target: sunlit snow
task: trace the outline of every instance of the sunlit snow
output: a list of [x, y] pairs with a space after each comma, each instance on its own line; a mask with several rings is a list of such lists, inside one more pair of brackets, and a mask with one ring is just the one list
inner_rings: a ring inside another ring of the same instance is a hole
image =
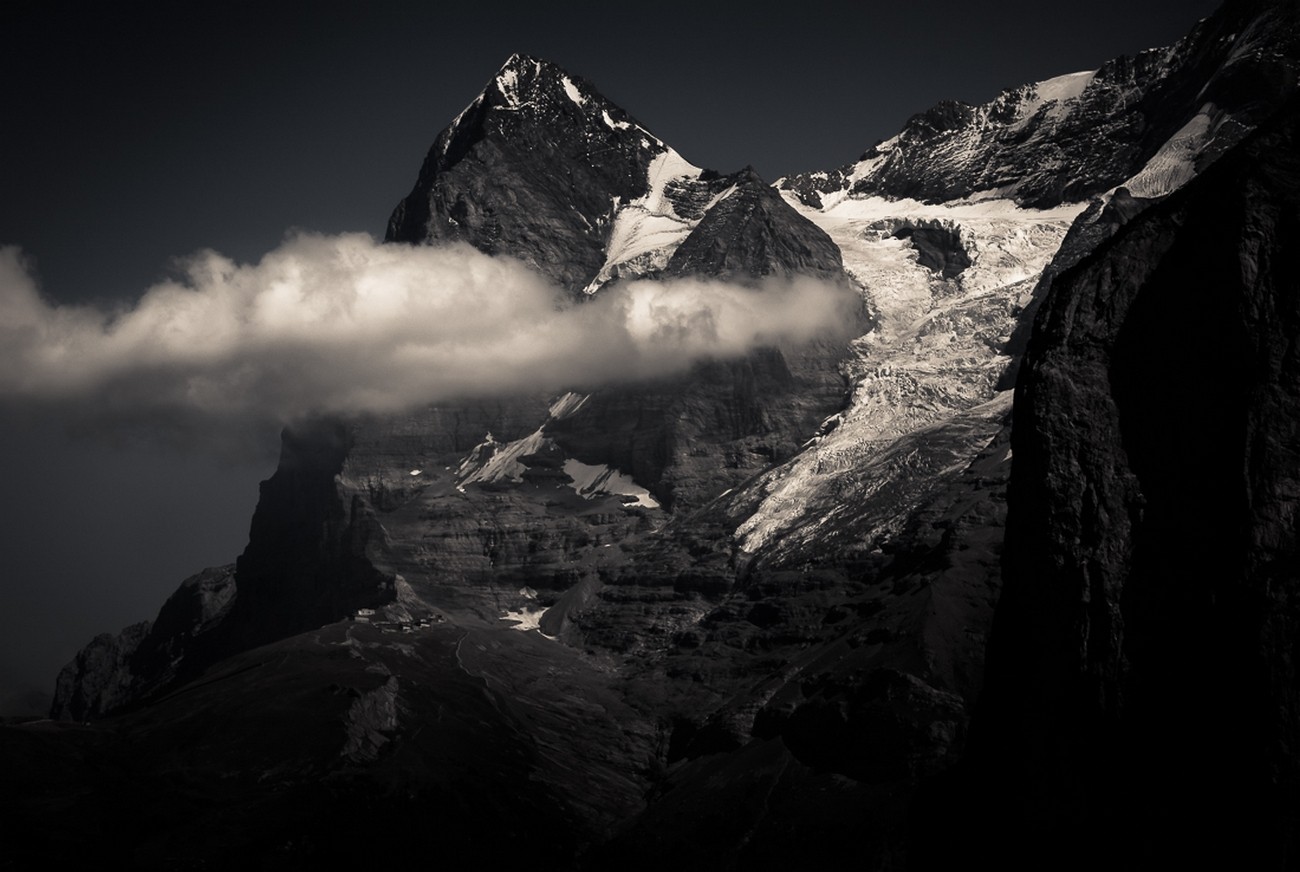
[[548, 411], [551, 418], [557, 420], [561, 420], [577, 412], [588, 399], [588, 395], [568, 391], [551, 405]]
[[565, 91], [571, 101], [580, 106], [586, 105], [587, 99], [567, 76], [563, 76], [562, 80]]
[[589, 465], [573, 459], [567, 459], [563, 466], [565, 473], [573, 480], [572, 485], [576, 493], [588, 499], [605, 494], [633, 498], [623, 501], [625, 505], [659, 509], [660, 505], [646, 489], [637, 484], [630, 476], [604, 465]]
[[1139, 173], [1124, 184], [1135, 197], [1157, 197], [1169, 194], [1185, 185], [1196, 174], [1196, 160], [1209, 140], [1215, 108], [1213, 104], [1206, 104], [1187, 124], [1171, 137], [1147, 163]]
[[508, 610], [502, 615], [501, 620], [514, 622], [510, 629], [522, 631], [535, 630], [540, 630], [540, 621], [546, 610], [545, 608], [525, 606], [517, 610]]
[[[702, 170], [684, 159], [674, 149], [668, 149], [655, 157], [647, 170], [647, 193], [625, 204], [615, 204], [615, 214], [606, 248], [606, 260], [598, 274], [586, 290], [590, 294], [620, 273], [620, 267], [632, 266], [635, 275], [665, 267], [672, 254], [698, 223], [679, 216], [665, 193], [671, 182], [698, 179]], [[710, 203], [710, 207], [729, 192], [725, 192]]]
[[[475, 448], [458, 469], [459, 487], [472, 483], [521, 482], [526, 466], [521, 462], [521, 458], [539, 452], [548, 441], [540, 429], [528, 436], [505, 444], [496, 442], [490, 433], [485, 437], [485, 441]], [[489, 458], [482, 463], [484, 457]]]
[[[1009, 396], [995, 397], [997, 380], [1009, 360], [1001, 351], [1040, 274], [1055, 253], [1071, 224], [1087, 204], [1068, 204], [1049, 210], [1025, 209], [1006, 199], [977, 198], [941, 204], [846, 195], [831, 198], [824, 209], [810, 208], [786, 192], [787, 202], [828, 233], [841, 248], [847, 272], [862, 285], [879, 326], [854, 344], [852, 399], [837, 424], [791, 461], [762, 478], [759, 507], [735, 532], [742, 550], [751, 554], [778, 541], [790, 542], [816, 535], [817, 523], [806, 515], [810, 504], [828, 502], [842, 471], [861, 467], [912, 434], [991, 402], [990, 415], [1010, 401]], [[958, 235], [972, 263], [955, 279], [945, 280], [919, 264], [909, 241], [893, 237], [894, 230], [923, 221], [937, 223]]]

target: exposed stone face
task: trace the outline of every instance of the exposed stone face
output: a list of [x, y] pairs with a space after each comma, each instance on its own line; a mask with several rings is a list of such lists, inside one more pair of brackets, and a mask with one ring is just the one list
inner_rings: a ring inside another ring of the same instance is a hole
[[839, 247], [819, 228], [801, 216], [750, 169], [736, 175], [736, 189], [711, 209], [672, 255], [665, 272], [669, 276], [698, 275], [750, 282], [756, 277], [810, 275], [838, 281], [844, 275]]
[[378, 606], [395, 598], [394, 579], [376, 569], [366, 554], [367, 544], [383, 535], [370, 507], [361, 497], [341, 490], [336, 480], [350, 446], [350, 432], [340, 421], [322, 420], [289, 427], [283, 436], [281, 459], [274, 475], [261, 485], [260, 499], [251, 524], [249, 543], [236, 565], [238, 594], [223, 641], [228, 651], [241, 650], [341, 619], [357, 608]]
[[50, 716], [57, 720], [91, 720], [145, 700], [179, 680], [191, 677], [211, 662], [205, 649], [231, 610], [235, 596], [234, 565], [206, 569], [186, 579], [164, 604], [155, 619], [125, 628], [119, 635], [100, 634], [59, 675]]
[[651, 489], [665, 506], [675, 509], [694, 509], [773, 464], [791, 457], [827, 417], [843, 408], [848, 384], [837, 366], [845, 351], [829, 341], [793, 349], [763, 348], [735, 361], [717, 361], [696, 365], [687, 375], [650, 383], [597, 391], [577, 413], [554, 426], [555, 438], [576, 457], [625, 469]]
[[1039, 315], [1017, 390], [1003, 597], [995, 620], [975, 760], [988, 778], [1000, 778], [1018, 814], [1028, 815], [1044, 844], [1089, 841], [1097, 856], [1194, 855], [1268, 868], [1295, 854], [1300, 797], [1300, 674], [1300, 605], [1297, 503], [1300, 499], [1300, 452], [1293, 434], [1300, 409], [1300, 306], [1291, 261], [1300, 226], [1300, 114], [1293, 110], [1179, 193], [1136, 218], [1108, 244], [1057, 280]]

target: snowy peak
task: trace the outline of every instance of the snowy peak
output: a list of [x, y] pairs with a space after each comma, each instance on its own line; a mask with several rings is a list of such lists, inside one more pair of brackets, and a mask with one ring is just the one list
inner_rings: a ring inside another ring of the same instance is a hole
[[[606, 245], [621, 207], [639, 202], [653, 213], [657, 207], [646, 200], [663, 201], [661, 188], [676, 179], [699, 177], [702, 171], [685, 161], [621, 108], [604, 98], [590, 83], [550, 62], [516, 53], [496, 72], [479, 95], [437, 136], [412, 191], [398, 206], [389, 222], [388, 240], [420, 243], [441, 240], [463, 240], [488, 253], [510, 253], [575, 292], [589, 286], [609, 261]], [[652, 168], [671, 166], [670, 178], [652, 177]]]
[[626, 131], [639, 140], [642, 147], [652, 150], [667, 148], [663, 142], [619, 107], [606, 99], [586, 80], [568, 73], [556, 64], [516, 52], [505, 63], [485, 88], [479, 99], [494, 110], [523, 112], [545, 122], [578, 115], [599, 132], [600, 127], [613, 131]]
[[[593, 293], [615, 280], [671, 274], [758, 276], [804, 272], [838, 276], [839, 260], [820, 232], [780, 200], [749, 168], [728, 177], [693, 165], [584, 80], [551, 63], [516, 53], [496, 72], [479, 95], [435, 139], [412, 192], [398, 205], [390, 220], [387, 240], [405, 242], [464, 241], [490, 254], [505, 253], [522, 260], [571, 291]], [[706, 217], [738, 191], [748, 193], [712, 221]], [[718, 243], [728, 250], [704, 256], [717, 232], [729, 234]], [[693, 237], [694, 256], [675, 260], [678, 248]], [[703, 223], [711, 228], [706, 240], [696, 231]]]

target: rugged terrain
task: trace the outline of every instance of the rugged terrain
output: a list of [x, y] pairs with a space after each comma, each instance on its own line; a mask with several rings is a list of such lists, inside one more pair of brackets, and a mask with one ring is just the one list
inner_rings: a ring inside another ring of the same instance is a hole
[[[696, 168], [579, 77], [516, 54], [439, 137], [388, 227], [393, 245], [459, 241], [524, 260], [581, 299], [628, 278], [703, 277], [747, 284], [807, 277], [854, 288], [861, 300], [840, 334], [707, 363], [671, 380], [550, 395], [466, 400], [388, 416], [305, 421], [288, 429], [238, 563], [190, 578], [151, 624], [95, 640], [60, 677], [54, 714], [78, 722], [5, 729], [23, 821], [45, 859], [90, 856], [101, 839], [145, 869], [275, 858], [288, 869], [338, 857], [515, 854], [545, 868], [876, 868], [961, 862], [989, 832], [1010, 858], [1083, 841], [1097, 847], [1057, 859], [1154, 863], [1174, 836], [1211, 823], [1198, 804], [1220, 788], [1252, 796], [1232, 822], [1254, 822], [1248, 855], [1274, 861], [1295, 844], [1295, 714], [1294, 295], [1285, 253], [1296, 229], [1293, 121], [1298, 29], [1294, 3], [1233, 2], [1175, 46], [1007, 92], [987, 106], [939, 105], [848, 168], [764, 184], [748, 169], [729, 175]], [[373, 841], [362, 844], [336, 826], [345, 807], [356, 812]], [[57, 840], [57, 821], [74, 814], [88, 821], [84, 839]], [[1185, 713], [1190, 699], [1243, 716], [1201, 719]], [[151, 796], [163, 825], [120, 813]]]

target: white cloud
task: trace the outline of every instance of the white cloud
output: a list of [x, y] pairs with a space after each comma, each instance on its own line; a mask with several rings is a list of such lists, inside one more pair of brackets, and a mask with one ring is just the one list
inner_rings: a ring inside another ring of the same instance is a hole
[[51, 304], [42, 299], [18, 248], [0, 248], [0, 397], [82, 405], [112, 416], [146, 416], [172, 412], [206, 417], [287, 419], [312, 412], [388, 412], [420, 404], [525, 390], [557, 390], [669, 374], [704, 358], [740, 355], [760, 344], [803, 341], [828, 332], [843, 332], [859, 300], [850, 289], [809, 279], [770, 283], [758, 290], [702, 280], [638, 281], [607, 289], [590, 302], [578, 303], [517, 261], [485, 255], [467, 246], [419, 247], [381, 244], [364, 234], [325, 236], [301, 232], [250, 266], [206, 250], [183, 262], [183, 278], [150, 287], [135, 304], [116, 310]]

